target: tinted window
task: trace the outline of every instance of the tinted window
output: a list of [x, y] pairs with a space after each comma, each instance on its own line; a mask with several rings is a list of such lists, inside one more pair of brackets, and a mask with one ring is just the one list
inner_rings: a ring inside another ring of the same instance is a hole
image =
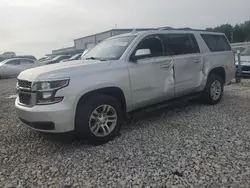
[[34, 62], [34, 61], [26, 59], [22, 59], [21, 61], [20, 59], [20, 63], [21, 65], [26, 64], [33, 64]]
[[201, 35], [203, 39], [207, 45], [211, 52], [226, 51], [230, 51], [231, 49], [230, 45], [227, 40], [225, 36], [223, 35], [204, 34], [201, 34]]
[[6, 65], [20, 65], [20, 61], [18, 60], [12, 60], [8, 62], [7, 61]]
[[[133, 56], [135, 56], [135, 54], [138, 54], [139, 57], [136, 59], [141, 59], [145, 58], [154, 57], [163, 56], [163, 45], [159, 37], [157, 36], [151, 36], [142, 40], [138, 45], [136, 49], [132, 55]], [[136, 52], [143, 52], [143, 50], [148, 52], [147, 55], [141, 55]], [[138, 51], [139, 50], [141, 51]]]
[[200, 51], [196, 40], [193, 34], [166, 34], [164, 37], [164, 47], [165, 55], [179, 55], [196, 53], [200, 53]]

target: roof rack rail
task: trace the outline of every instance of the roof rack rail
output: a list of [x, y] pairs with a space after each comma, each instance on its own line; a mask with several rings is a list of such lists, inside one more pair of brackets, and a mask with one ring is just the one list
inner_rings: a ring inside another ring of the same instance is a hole
[[158, 30], [175, 30], [188, 31], [207, 31], [205, 30], [199, 29], [185, 28], [179, 28], [165, 27], [160, 27], [162, 28], [158, 28]]

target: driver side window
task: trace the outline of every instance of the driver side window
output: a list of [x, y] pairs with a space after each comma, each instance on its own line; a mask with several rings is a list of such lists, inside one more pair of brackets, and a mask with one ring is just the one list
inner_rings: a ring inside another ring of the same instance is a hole
[[163, 56], [163, 45], [159, 37], [157, 36], [151, 36], [147, 37], [140, 42], [135, 50], [131, 56], [131, 59], [135, 61], [140, 59], [144, 59], [149, 58]]

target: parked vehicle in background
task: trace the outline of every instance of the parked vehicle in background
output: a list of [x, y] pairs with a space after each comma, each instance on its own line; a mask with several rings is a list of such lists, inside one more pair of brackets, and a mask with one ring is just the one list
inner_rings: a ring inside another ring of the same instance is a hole
[[8, 58], [11, 58], [16, 56], [15, 52], [6, 52], [1, 55], [0, 56], [0, 62]]
[[39, 59], [38, 58], [38, 62], [42, 62], [53, 59], [55, 56], [47, 56], [43, 57]]
[[89, 50], [90, 49], [86, 49], [82, 54], [80, 58], [81, 59], [83, 59], [84, 56]]
[[51, 59], [49, 58], [50, 59], [42, 62], [41, 63], [45, 65], [46, 65], [58, 63], [62, 60], [68, 59], [72, 56], [68, 55], [60, 55], [56, 56]]
[[0, 56], [4, 59], [14, 57], [16, 56], [16, 53], [14, 52], [5, 52]]
[[136, 32], [113, 37], [105, 40], [86, 53], [82, 60], [54, 65], [45, 66], [24, 71], [18, 77], [17, 89], [19, 93], [15, 103], [17, 114], [24, 123], [35, 130], [45, 132], [63, 132], [74, 131], [85, 139], [98, 143], [103, 143], [114, 138], [118, 133], [126, 113], [155, 104], [188, 97], [200, 97], [205, 104], [217, 104], [222, 98], [224, 86], [231, 81], [235, 74], [234, 54], [225, 35], [220, 33], [193, 31], [155, 30], [136, 33]]
[[[247, 48], [246, 48], [242, 51], [240, 53], [241, 67], [243, 77], [244, 75], [246, 76], [250, 76], [250, 46]], [[239, 64], [238, 60], [238, 56], [236, 53], [235, 60], [236, 60], [235, 62], [236, 68], [238, 68], [238, 64]]]
[[38, 59], [38, 62], [42, 62], [46, 60], [47, 59], [49, 58], [47, 57], [40, 57], [42, 58]]
[[80, 58], [82, 54], [83, 53], [78, 53], [80, 54], [76, 54], [71, 57], [68, 59], [61, 60], [60, 62], [64, 62], [76, 60], [80, 59]]
[[27, 69], [32, 68], [38, 66], [38, 64], [35, 60], [24, 58], [15, 58], [11, 59], [7, 59], [1, 62], [0, 63], [0, 78], [14, 76], [16, 76], [21, 72]]
[[34, 56], [30, 55], [24, 55], [20, 56], [16, 56], [11, 58], [24, 58], [31, 59], [36, 61], [37, 60]]
[[236, 53], [237, 53], [238, 49], [240, 52], [242, 51], [246, 48], [244, 47], [232, 47], [233, 52]]

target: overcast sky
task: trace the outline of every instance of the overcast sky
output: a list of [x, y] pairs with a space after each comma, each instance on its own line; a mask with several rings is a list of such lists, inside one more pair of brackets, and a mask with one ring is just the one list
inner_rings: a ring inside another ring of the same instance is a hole
[[235, 24], [243, 22], [250, 19], [250, 0], [0, 0], [0, 54], [6, 51], [13, 51], [20, 55], [33, 55], [40, 57], [51, 52], [51, 50], [59, 48], [73, 46], [73, 39], [100, 32], [114, 28], [116, 23], [118, 28], [162, 27], [163, 26], [200, 28], [213, 27], [225, 23]]

